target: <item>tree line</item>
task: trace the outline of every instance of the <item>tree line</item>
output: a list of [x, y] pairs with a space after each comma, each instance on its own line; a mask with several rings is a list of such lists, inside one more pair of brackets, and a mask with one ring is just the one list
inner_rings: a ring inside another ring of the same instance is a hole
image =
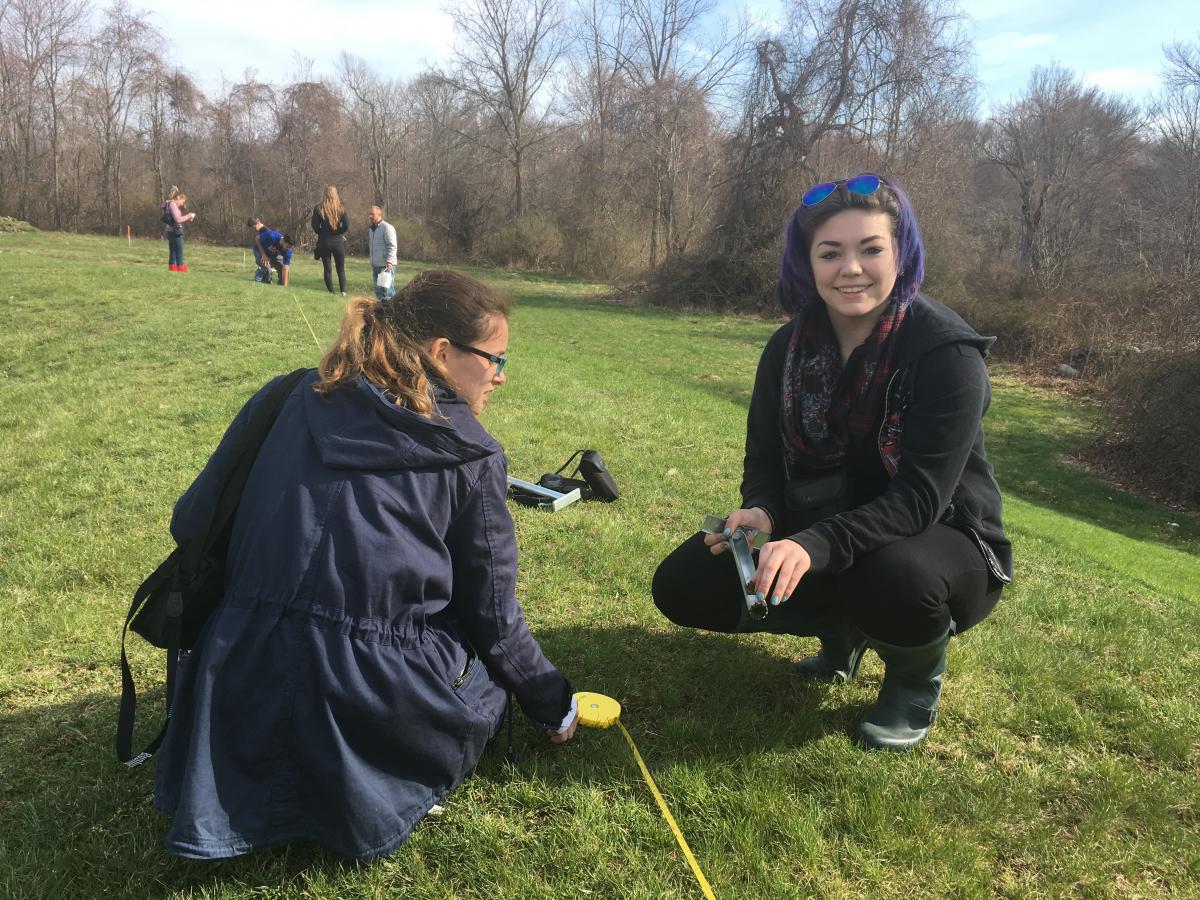
[[0, 213], [52, 230], [157, 233], [159, 203], [172, 183], [185, 188], [199, 217], [192, 236], [224, 243], [246, 242], [245, 218], [252, 213], [306, 241], [309, 213], [326, 183], [338, 185], [353, 217], [350, 249], [360, 249], [368, 204], [381, 204], [397, 228], [401, 255], [414, 259], [548, 268], [617, 281], [639, 296], [667, 305], [773, 311], [781, 224], [807, 185], [864, 170], [885, 171], [904, 182], [918, 211], [929, 254], [927, 289], [960, 310], [1010, 358], [1067, 363], [1109, 385], [1114, 425], [1106, 440], [1177, 494], [1200, 499], [1200, 469], [1185, 465], [1200, 429], [1200, 392], [1200, 40], [1164, 46], [1161, 91], [1141, 104], [1086, 84], [1079, 75], [1054, 64], [1036, 69], [1019, 94], [982, 113], [966, 20], [953, 0], [784, 0], [782, 22], [769, 28], [717, 15], [715, 0], [460, 0], [450, 8], [457, 40], [452, 58], [411, 78], [391, 78], [344, 51], [332, 76], [316, 77], [305, 59], [285, 83], [267, 83], [252, 72], [207, 93], [173, 57], [170, 41], [125, 0], [97, 8], [88, 0], [0, 0]]
[[935, 282], [964, 293], [972, 279], [997, 267], [1043, 291], [1121, 272], [1188, 279], [1200, 268], [1200, 44], [1178, 43], [1164, 48], [1165, 88], [1144, 106], [1086, 85], [1076, 74], [1053, 65], [1037, 69], [1022, 93], [981, 116], [966, 20], [950, 0], [785, 0], [783, 23], [769, 30], [717, 16], [714, 0], [465, 0], [451, 7], [457, 39], [452, 60], [408, 79], [390, 78], [343, 52], [334, 77], [313, 77], [313, 62], [301, 60], [287, 84], [261, 82], [253, 72], [208, 94], [173, 60], [171, 42], [125, 0], [97, 9], [87, 0], [0, 0], [0, 212], [44, 228], [117, 233], [126, 225], [152, 234], [160, 201], [172, 183], [184, 186], [200, 215], [196, 236], [222, 242], [244, 241], [243, 220], [252, 213], [303, 238], [309, 212], [326, 183], [337, 184], [353, 209], [384, 205], [411, 257], [547, 267], [593, 276], [710, 283], [693, 303], [745, 303], [770, 293], [753, 275], [776, 252], [779, 227], [806, 184], [862, 168], [889, 172], [906, 183], [929, 233]]

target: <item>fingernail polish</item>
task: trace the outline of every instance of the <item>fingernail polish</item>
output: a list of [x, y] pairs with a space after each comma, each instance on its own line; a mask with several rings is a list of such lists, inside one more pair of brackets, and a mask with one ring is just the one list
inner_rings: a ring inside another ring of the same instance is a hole
[[766, 602], [766, 597], [763, 591], [758, 591], [755, 595], [757, 600], [761, 602]]
[[781, 602], [779, 596], [772, 596], [770, 603], [773, 606], [778, 606]]
[[725, 537], [729, 537], [732, 533], [730, 528], [725, 528], [723, 532], [723, 536]]

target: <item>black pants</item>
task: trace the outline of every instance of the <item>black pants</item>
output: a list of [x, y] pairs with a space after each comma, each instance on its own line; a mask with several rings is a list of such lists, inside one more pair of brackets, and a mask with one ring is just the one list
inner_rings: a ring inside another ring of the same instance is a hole
[[336, 266], [340, 292], [345, 294], [346, 288], [345, 263], [345, 251], [344, 242], [340, 241], [332, 244], [324, 245], [320, 248], [320, 257], [322, 262], [324, 282], [328, 292], [334, 292], [331, 269], [331, 259]]
[[721, 632], [756, 631], [816, 636], [839, 620], [850, 621], [870, 637], [899, 646], [923, 646], [946, 632], [952, 619], [959, 634], [985, 618], [998, 601], [1002, 586], [991, 578], [981, 553], [969, 535], [939, 523], [922, 534], [893, 543], [858, 560], [851, 568], [838, 574], [806, 574], [787, 603], [770, 608], [766, 618], [755, 622], [744, 617], [744, 601], [731, 554], [711, 555], [700, 533], [685, 541], [660, 564], [652, 583], [653, 600], [667, 618], [679, 625]]

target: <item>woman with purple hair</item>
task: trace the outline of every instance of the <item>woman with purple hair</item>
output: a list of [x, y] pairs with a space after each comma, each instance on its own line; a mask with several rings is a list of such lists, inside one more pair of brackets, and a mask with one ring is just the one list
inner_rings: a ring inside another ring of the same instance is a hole
[[[950, 637], [976, 625], [991, 612], [1012, 575], [1012, 548], [1004, 534], [1000, 493], [985, 455], [982, 422], [991, 394], [984, 358], [994, 338], [981, 337], [953, 311], [919, 292], [924, 273], [924, 248], [910, 202], [896, 181], [868, 173], [810, 188], [787, 224], [778, 296], [792, 319], [770, 338], [761, 358], [749, 410], [741, 506], [729, 513], [723, 533], [694, 535], [663, 561], [655, 575], [652, 594], [659, 609], [676, 624], [722, 632], [769, 632], [820, 637], [820, 651], [794, 666], [800, 676], [838, 682], [852, 679], [868, 646], [884, 661], [885, 672], [878, 700], [858, 724], [858, 741], [869, 748], [907, 750], [922, 742], [935, 718]], [[749, 537], [767, 535], [752, 583], [744, 588], [725, 553], [737, 528]], [[767, 615], [752, 619], [745, 593], [751, 593]]]

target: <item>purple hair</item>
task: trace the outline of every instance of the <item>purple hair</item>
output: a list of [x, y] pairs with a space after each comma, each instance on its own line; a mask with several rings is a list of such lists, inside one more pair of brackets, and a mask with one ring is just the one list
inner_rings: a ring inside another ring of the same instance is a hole
[[924, 278], [924, 246], [911, 204], [902, 188], [895, 180], [880, 175], [880, 188], [873, 194], [864, 196], [847, 191], [843, 182], [839, 182], [837, 189], [824, 200], [812, 206], [799, 206], [789, 219], [785, 228], [785, 243], [777, 292], [780, 305], [789, 315], [793, 315], [819, 298], [810, 258], [811, 239], [818, 227], [837, 213], [849, 209], [887, 212], [893, 221], [893, 237], [896, 243], [898, 276], [892, 294], [900, 300], [902, 307], [907, 307], [916, 295]]

